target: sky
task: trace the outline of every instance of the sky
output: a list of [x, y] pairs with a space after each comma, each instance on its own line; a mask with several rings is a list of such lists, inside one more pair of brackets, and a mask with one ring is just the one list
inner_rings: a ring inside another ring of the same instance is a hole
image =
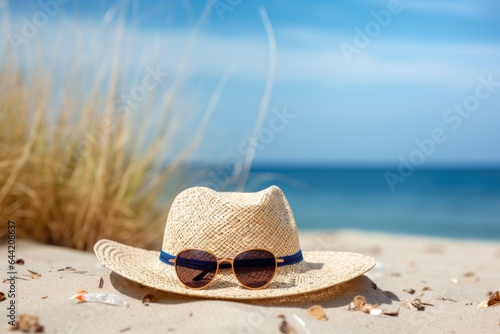
[[[194, 107], [204, 110], [221, 81], [225, 83], [194, 159], [201, 161], [235, 161], [243, 158], [259, 118], [259, 110], [270, 71], [271, 50], [260, 8], [265, 8], [275, 40], [276, 54], [275, 73], [268, 106], [257, 142], [255, 164], [312, 164], [397, 166], [404, 160], [419, 166], [500, 166], [500, 2], [492, 0], [341, 1], [278, 1], [216, 0], [202, 25], [199, 20], [207, 1], [182, 0], [168, 1], [106, 1], [92, 0], [61, 4], [54, 14], [47, 3], [66, 0], [10, 1], [11, 8], [17, 17], [31, 20], [36, 13], [43, 11], [53, 14], [44, 32], [49, 42], [52, 31], [67, 31], [77, 22], [98, 42], [96, 48], [106, 51], [108, 26], [123, 8], [127, 7], [126, 38], [123, 48], [124, 70], [144, 71], [145, 66], [159, 66], [175, 76], [188, 49], [192, 51], [183, 74], [187, 77], [183, 95]], [[22, 19], [12, 25], [12, 31], [20, 31]], [[188, 48], [189, 40], [196, 33], [192, 49]], [[88, 61], [99, 62], [99, 56], [89, 57]]]

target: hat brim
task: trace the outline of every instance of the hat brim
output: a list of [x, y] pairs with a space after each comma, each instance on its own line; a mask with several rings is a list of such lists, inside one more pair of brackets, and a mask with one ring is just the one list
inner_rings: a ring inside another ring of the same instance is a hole
[[174, 267], [159, 261], [159, 252], [142, 249], [122, 244], [114, 241], [104, 239], [97, 242], [94, 247], [95, 254], [100, 262], [109, 269], [126, 278], [148, 287], [179, 294], [204, 298], [245, 300], [246, 299], [269, 299], [306, 293], [321, 290], [350, 280], [360, 276], [375, 266], [375, 260], [371, 257], [356, 253], [348, 252], [322, 251], [303, 251], [304, 260], [296, 265], [279, 267], [275, 279], [267, 288], [258, 290], [250, 290], [241, 287], [231, 271], [222, 271], [207, 288], [200, 290], [188, 289], [181, 284], [175, 273]]

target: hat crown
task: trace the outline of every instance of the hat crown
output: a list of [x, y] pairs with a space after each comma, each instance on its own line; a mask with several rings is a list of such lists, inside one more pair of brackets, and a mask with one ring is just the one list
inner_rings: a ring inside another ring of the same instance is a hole
[[194, 187], [181, 192], [175, 199], [171, 207], [166, 224], [163, 245], [163, 250], [168, 253], [175, 254], [185, 249], [194, 248], [210, 251], [220, 258], [231, 258], [241, 251], [254, 248], [262, 248], [270, 250], [275, 256], [280, 257], [294, 254], [300, 250], [300, 246], [294, 217], [288, 202], [283, 193], [278, 187], [273, 186], [256, 193], [218, 192], [206, 187]]

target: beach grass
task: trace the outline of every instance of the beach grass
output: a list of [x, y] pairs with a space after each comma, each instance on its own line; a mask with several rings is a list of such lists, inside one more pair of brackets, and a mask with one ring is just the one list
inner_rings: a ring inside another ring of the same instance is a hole
[[0, 61], [0, 211], [6, 227], [8, 219], [16, 222], [18, 238], [29, 238], [40, 242], [90, 251], [97, 239], [106, 238], [145, 248], [160, 248], [163, 228], [172, 198], [185, 187], [194, 176], [185, 173], [185, 165], [199, 140], [189, 140], [179, 149], [179, 134], [189, 111], [175, 103], [177, 87], [158, 83], [157, 88], [131, 110], [122, 104], [117, 107], [117, 101], [124, 78], [119, 65], [119, 51], [123, 44], [124, 27], [118, 23], [107, 63], [111, 64], [103, 74], [102, 66], [87, 67], [76, 58], [68, 64], [46, 62], [44, 55], [58, 59], [56, 53], [65, 50], [82, 50], [87, 46], [84, 38], [75, 37], [70, 44], [50, 51], [35, 39], [29, 41], [28, 66], [23, 66], [19, 50], [15, 51], [3, 33]]
[[[191, 163], [224, 89], [235, 69], [232, 65], [221, 77], [206, 105], [201, 104], [190, 88], [191, 62], [197, 37], [211, 13], [213, 2], [208, 2], [193, 27], [178, 65], [164, 64], [165, 55], [158, 53], [158, 41], [146, 48], [134, 22], [126, 22], [130, 7], [125, 3], [117, 3], [110, 7], [102, 19], [95, 22], [81, 22], [76, 14], [66, 18], [62, 8], [31, 36], [22, 33], [27, 29], [20, 26], [36, 15], [15, 16], [8, 10], [9, 1], [0, 0], [0, 217], [5, 223], [0, 224], [0, 238], [6, 238], [7, 220], [15, 221], [17, 237], [31, 239], [44, 243], [90, 251], [97, 240], [107, 238], [146, 249], [159, 249], [170, 205], [177, 194], [189, 186], [205, 182], [210, 166], [197, 165], [195, 169]], [[268, 37], [270, 51], [270, 67], [253, 137], [259, 133], [268, 108], [274, 77], [276, 48], [272, 28], [264, 9], [260, 9], [261, 15]], [[245, 188], [255, 153], [249, 148], [244, 156], [239, 157], [229, 183], [216, 186], [219, 191]], [[140, 46], [141, 53], [132, 52]], [[18, 34], [13, 43], [13, 31]]]

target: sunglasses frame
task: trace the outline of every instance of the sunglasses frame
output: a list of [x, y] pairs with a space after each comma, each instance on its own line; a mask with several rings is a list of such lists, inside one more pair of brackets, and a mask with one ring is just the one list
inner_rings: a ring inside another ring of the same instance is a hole
[[[275, 278], [277, 274], [278, 263], [283, 263], [284, 260], [276, 257], [272, 252], [266, 249], [260, 248], [252, 248], [238, 253], [231, 259], [220, 259], [212, 252], [200, 249], [192, 248], [187, 248], [177, 253], [180, 254], [183, 252], [192, 250], [205, 252], [210, 254], [216, 259], [217, 263], [217, 267], [215, 272], [211, 280], [205, 285], [201, 287], [196, 288], [187, 286], [179, 277], [177, 270], [177, 264], [176, 260], [178, 255], [177, 254], [175, 259], [169, 259], [168, 262], [173, 263], [177, 277], [181, 283], [188, 289], [197, 290], [205, 289], [214, 282], [216, 276], [219, 274], [220, 266], [223, 263], [231, 263], [231, 270], [236, 279], [240, 285], [247, 289], [254, 290], [258, 290], [267, 288], [272, 282]], [[273, 276], [266, 284], [261, 287], [254, 288], [246, 285], [239, 279], [235, 272], [234, 267], [234, 258], [243, 253], [254, 250], [261, 251], [265, 251], [269, 253], [274, 257], [275, 261], [275, 266]]]

